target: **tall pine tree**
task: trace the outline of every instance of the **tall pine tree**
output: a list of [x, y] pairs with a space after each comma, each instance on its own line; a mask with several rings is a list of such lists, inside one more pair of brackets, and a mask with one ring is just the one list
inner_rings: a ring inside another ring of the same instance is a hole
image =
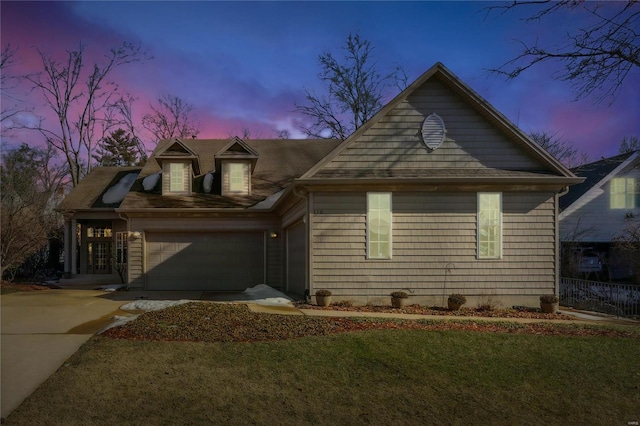
[[120, 128], [111, 133], [110, 136], [104, 138], [100, 141], [97, 152], [93, 157], [99, 166], [133, 166], [143, 164], [147, 159], [140, 156], [136, 139], [129, 133]]

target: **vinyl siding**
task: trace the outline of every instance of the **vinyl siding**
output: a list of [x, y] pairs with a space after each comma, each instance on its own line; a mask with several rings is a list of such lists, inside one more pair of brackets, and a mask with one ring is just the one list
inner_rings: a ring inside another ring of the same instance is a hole
[[[610, 208], [610, 190], [611, 181], [607, 181], [600, 190], [593, 191], [590, 196], [585, 194], [589, 198], [587, 202], [576, 210], [561, 216], [560, 225], [561, 232], [560, 236], [561, 241], [592, 242], [611, 242], [614, 237], [623, 233], [626, 228], [640, 217], [640, 206], [637, 199], [635, 208], [615, 209]], [[615, 177], [633, 177], [640, 181], [640, 166], [620, 174]], [[627, 217], [627, 213], [631, 213], [635, 219]]]
[[468, 295], [537, 295], [554, 292], [555, 282], [555, 229], [554, 210], [555, 196], [551, 193], [503, 193], [503, 258], [499, 260], [478, 260], [476, 256], [476, 193], [397, 193], [393, 194], [393, 257], [389, 260], [366, 259], [366, 193], [334, 194], [314, 194], [312, 222], [312, 293], [319, 288], [330, 289], [336, 296], [351, 297], [382, 297], [397, 289], [410, 289], [413, 296], [435, 297], [458, 292]]
[[[544, 168], [541, 164], [533, 160], [522, 150], [436, 79], [427, 82], [376, 123], [339, 155], [326, 165], [325, 169], [379, 169], [448, 168], [465, 169], [490, 168], [514, 170], [540, 170]], [[432, 113], [437, 113], [444, 121], [447, 131], [445, 140], [439, 149], [429, 152], [422, 141], [420, 132], [423, 120]]]

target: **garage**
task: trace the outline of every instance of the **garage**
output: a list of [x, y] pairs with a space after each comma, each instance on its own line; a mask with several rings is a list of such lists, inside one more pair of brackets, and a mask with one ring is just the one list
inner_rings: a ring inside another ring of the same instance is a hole
[[147, 290], [195, 290], [218, 291], [240, 291], [265, 282], [264, 251], [264, 232], [257, 232], [157, 233], [146, 233], [146, 250]]

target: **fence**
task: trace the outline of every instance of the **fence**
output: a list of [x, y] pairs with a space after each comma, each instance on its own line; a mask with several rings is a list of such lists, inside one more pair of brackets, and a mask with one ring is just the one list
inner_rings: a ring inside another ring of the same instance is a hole
[[640, 318], [640, 286], [631, 284], [623, 284], [592, 281], [569, 278], [561, 278], [560, 289], [560, 304], [564, 306], [604, 313], [623, 317], [636, 318]]

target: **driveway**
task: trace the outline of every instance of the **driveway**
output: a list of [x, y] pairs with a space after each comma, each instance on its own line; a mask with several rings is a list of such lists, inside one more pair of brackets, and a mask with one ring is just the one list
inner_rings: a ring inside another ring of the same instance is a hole
[[124, 302], [104, 297], [106, 292], [90, 290], [45, 290], [41, 291], [21, 292], [1, 295], [1, 378], [1, 395], [0, 416], [5, 418], [15, 409], [41, 384], [49, 377], [94, 334], [107, 324], [114, 315], [129, 315], [118, 309]]

